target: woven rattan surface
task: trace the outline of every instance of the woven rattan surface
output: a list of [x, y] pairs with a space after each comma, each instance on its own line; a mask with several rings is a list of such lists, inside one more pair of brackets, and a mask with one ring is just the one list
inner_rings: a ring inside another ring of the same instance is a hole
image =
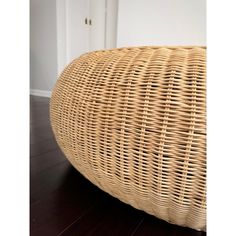
[[134, 47], [109, 50], [97, 51], [85, 54], [68, 65], [58, 80], [52, 94], [50, 110], [52, 128], [59, 145], [73, 166], [88, 179], [97, 186], [120, 200], [159, 218], [175, 224], [201, 230], [205, 230], [206, 218], [206, 128], [205, 47]]

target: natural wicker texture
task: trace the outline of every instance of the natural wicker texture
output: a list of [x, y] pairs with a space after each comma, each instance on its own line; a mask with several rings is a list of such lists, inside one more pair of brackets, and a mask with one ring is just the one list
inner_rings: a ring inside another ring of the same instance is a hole
[[125, 48], [88, 53], [73, 61], [64, 71], [57, 82], [52, 95], [50, 109], [52, 127], [57, 141], [66, 156], [76, 169], [93, 183], [103, 190], [136, 208], [143, 210], [159, 218], [175, 224], [201, 230], [205, 230], [206, 212], [206, 145], [205, 60], [205, 47], [140, 47], [138, 48]]

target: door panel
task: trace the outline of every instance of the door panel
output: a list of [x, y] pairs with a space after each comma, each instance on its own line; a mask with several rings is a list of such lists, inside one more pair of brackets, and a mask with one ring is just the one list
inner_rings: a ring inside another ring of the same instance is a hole
[[105, 47], [105, 27], [106, 23], [105, 21], [105, 17], [106, 11], [105, 13], [106, 4], [106, 0], [90, 0], [89, 9], [90, 7], [90, 17], [92, 25], [90, 25], [89, 47], [90, 51], [98, 50], [106, 48]]
[[67, 63], [68, 63], [72, 60], [80, 56], [80, 55], [89, 51], [89, 25], [84, 23], [86, 18], [88, 19], [89, 13], [89, 0], [67, 0], [66, 3], [66, 20], [67, 50]]

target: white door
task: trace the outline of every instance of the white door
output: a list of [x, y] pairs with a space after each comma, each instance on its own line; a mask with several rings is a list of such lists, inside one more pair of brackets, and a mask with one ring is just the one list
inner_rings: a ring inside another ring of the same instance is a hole
[[89, 6], [90, 18], [89, 23], [91, 23], [90, 27], [89, 44], [89, 50], [91, 51], [98, 50], [106, 48], [105, 42], [106, 24], [106, 0], [90, 0], [90, 8]]
[[80, 56], [80, 55], [89, 51], [89, 28], [90, 28], [88, 23], [89, 19], [89, 0], [67, 0], [66, 3], [67, 4], [66, 9], [66, 35], [67, 61], [68, 63], [74, 59]]

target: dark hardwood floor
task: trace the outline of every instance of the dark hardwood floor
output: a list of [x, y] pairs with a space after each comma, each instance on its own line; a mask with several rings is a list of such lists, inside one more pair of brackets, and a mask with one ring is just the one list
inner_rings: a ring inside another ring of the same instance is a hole
[[55, 140], [50, 126], [49, 117], [49, 98], [30, 96], [30, 115], [31, 119], [30, 126], [30, 141], [31, 139], [30, 149], [30, 235], [35, 236], [86, 236], [90, 235], [99, 236], [111, 236], [115, 235], [120, 236], [150, 236], [154, 235], [163, 236], [204, 236], [206, 233], [169, 224], [123, 203], [97, 188], [72, 167], [60, 150]]

